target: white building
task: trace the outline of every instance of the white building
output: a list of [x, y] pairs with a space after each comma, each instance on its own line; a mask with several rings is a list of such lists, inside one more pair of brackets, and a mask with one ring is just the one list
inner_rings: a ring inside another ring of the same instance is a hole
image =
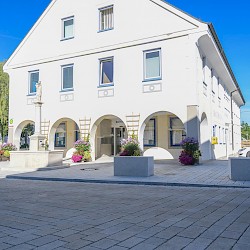
[[[151, 150], [165, 158], [178, 158], [181, 149], [179, 145], [184, 136], [194, 137], [199, 140], [204, 160], [221, 157], [236, 151], [240, 148], [240, 108], [245, 102], [236, 80], [212, 25], [201, 21], [181, 11], [162, 0], [93, 0], [89, 1], [75, 0], [53, 0], [7, 62], [4, 69], [10, 76], [10, 113], [9, 140], [19, 145], [21, 132], [24, 126], [35, 121], [35, 111], [33, 103], [35, 96], [35, 83], [41, 80], [43, 87], [43, 97], [42, 120], [50, 121], [48, 136], [50, 149], [63, 149], [67, 151], [85, 130], [90, 133], [93, 158], [99, 158], [102, 154], [113, 155], [118, 154], [120, 139], [127, 136], [127, 131], [130, 127], [128, 119], [135, 119], [139, 123], [137, 128], [141, 145], [144, 150], [151, 147], [159, 149]], [[211, 145], [212, 136], [218, 137], [218, 145]], [[89, 119], [88, 125], [82, 125]]]

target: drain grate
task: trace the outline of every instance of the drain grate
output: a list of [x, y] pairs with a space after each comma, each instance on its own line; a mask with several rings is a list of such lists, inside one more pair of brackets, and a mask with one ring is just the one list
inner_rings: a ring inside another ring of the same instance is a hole
[[96, 171], [100, 169], [97, 168], [84, 168], [80, 170], [84, 171]]

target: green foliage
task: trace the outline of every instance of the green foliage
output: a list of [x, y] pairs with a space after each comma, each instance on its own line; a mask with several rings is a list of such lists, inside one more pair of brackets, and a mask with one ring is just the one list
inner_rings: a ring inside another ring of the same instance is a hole
[[250, 125], [247, 125], [249, 124], [244, 122], [244, 121], [242, 121], [241, 126], [241, 133], [242, 139], [249, 140], [250, 140]]
[[84, 161], [88, 161], [87, 162], [91, 160], [91, 153], [89, 151], [85, 151], [84, 154], [83, 159], [84, 157]]
[[4, 151], [4, 155], [3, 153], [4, 157], [9, 158], [10, 156], [10, 152], [8, 150]]
[[132, 138], [124, 139], [121, 141], [122, 149], [122, 153], [121, 151], [120, 156], [141, 156], [142, 154], [139, 143], [137, 139], [130, 137]]
[[0, 134], [2, 137], [3, 139], [8, 133], [8, 122], [9, 104], [9, 79], [8, 74], [4, 73], [3, 71], [3, 67], [4, 63], [0, 63]]

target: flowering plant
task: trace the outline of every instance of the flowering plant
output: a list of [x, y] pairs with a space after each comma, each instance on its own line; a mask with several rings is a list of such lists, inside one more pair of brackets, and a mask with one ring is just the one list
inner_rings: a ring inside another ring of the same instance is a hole
[[135, 138], [127, 138], [129, 139], [124, 139], [121, 141], [122, 151], [120, 154], [120, 156], [141, 156], [142, 152], [140, 148], [139, 141]]
[[180, 156], [179, 157], [179, 162], [184, 165], [194, 165], [194, 164], [199, 162], [199, 158], [201, 155], [201, 153], [199, 149], [199, 144], [197, 140], [196, 139], [187, 137], [181, 143], [181, 145], [183, 149]]
[[88, 140], [84, 140], [80, 139], [81, 140], [77, 140], [74, 144], [74, 148], [76, 149], [76, 153], [72, 156], [72, 161], [75, 162], [80, 162], [84, 160], [85, 161], [90, 161], [91, 159], [91, 146], [89, 141]]
[[74, 163], [81, 162], [83, 157], [82, 156], [82, 155], [77, 154], [73, 154], [72, 158], [71, 158]]
[[6, 151], [16, 151], [17, 149], [15, 145], [11, 143], [3, 143], [1, 147], [1, 150]]
[[77, 151], [90, 151], [90, 145], [89, 141], [87, 141], [80, 139], [81, 140], [77, 140], [74, 144], [74, 148], [75, 147]]

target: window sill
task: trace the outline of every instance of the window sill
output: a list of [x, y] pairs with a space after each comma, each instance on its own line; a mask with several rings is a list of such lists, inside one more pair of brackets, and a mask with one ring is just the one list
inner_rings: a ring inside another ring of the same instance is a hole
[[145, 145], [143, 146], [149, 148], [156, 147], [156, 143], [155, 145]]
[[114, 30], [114, 28], [108, 28], [110, 29], [100, 30], [96, 33], [102, 33], [108, 31]]
[[158, 78], [146, 79], [141, 82], [146, 83], [153, 82], [157, 81], [161, 81], [163, 79], [160, 77]]
[[59, 41], [65, 41], [74, 39], [74, 37], [71, 37], [67, 38], [63, 38]]
[[171, 145], [170, 147], [169, 145], [169, 149], [181, 149], [183, 148], [179, 145], [177, 145], [175, 146], [176, 145]]
[[36, 96], [36, 93], [29, 93], [31, 94], [27, 94], [27, 98], [28, 97]]
[[72, 89], [64, 89], [60, 91], [60, 93], [69, 92], [73, 92], [74, 91], [73, 87]]
[[101, 88], [110, 87], [114, 87], [114, 84], [105, 84], [97, 86], [97, 88]]

